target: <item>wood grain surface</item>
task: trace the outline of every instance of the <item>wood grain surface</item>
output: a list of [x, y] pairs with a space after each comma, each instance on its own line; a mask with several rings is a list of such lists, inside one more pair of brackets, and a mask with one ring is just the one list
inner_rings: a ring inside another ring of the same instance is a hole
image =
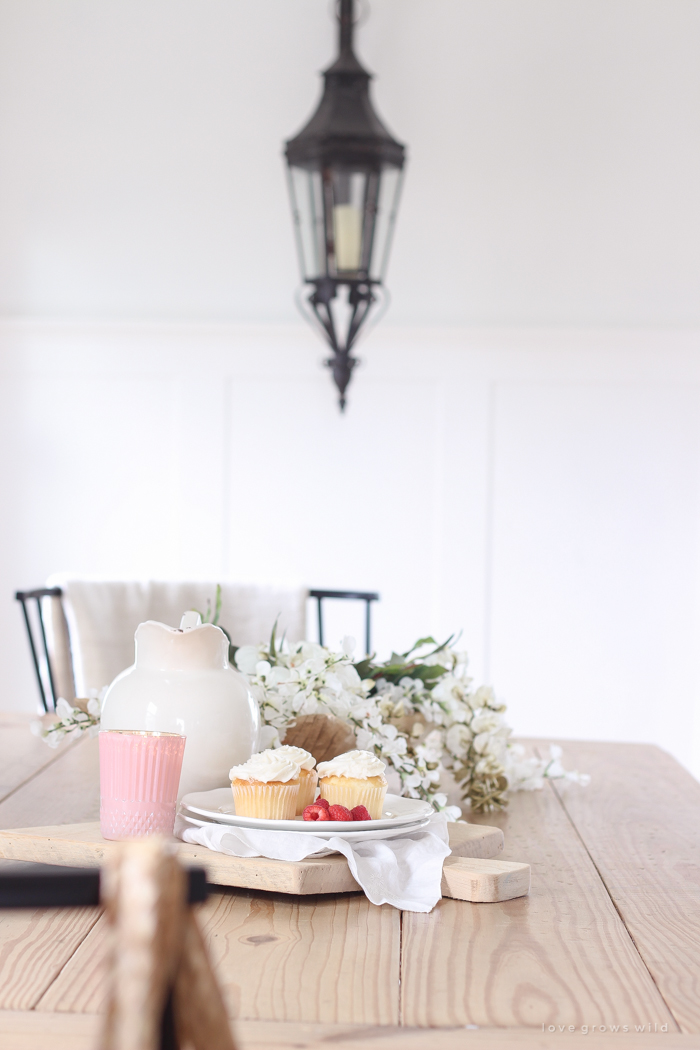
[[201, 917], [211, 956], [234, 1017], [256, 1019], [383, 1024], [398, 1024], [399, 1011], [399, 969], [401, 913], [388, 905], [376, 907], [362, 894], [298, 899], [233, 890], [219, 894], [207, 905]]
[[[308, 859], [293, 863], [260, 858], [237, 858], [217, 853], [200, 846], [178, 842], [176, 848], [181, 861], [187, 865], [205, 867], [209, 883], [297, 894], [310, 894], [322, 892], [355, 892], [360, 888], [350, 873], [345, 858], [338, 855]], [[119, 843], [102, 839], [99, 822], [86, 823], [0, 831], [0, 856], [5, 859], [83, 867], [97, 866], [118, 850]], [[484, 840], [477, 834], [473, 837], [481, 844]]]
[[45, 991], [58, 976], [99, 918], [98, 908], [71, 908], [67, 909], [46, 909], [0, 912], [0, 1009], [13, 1010], [32, 1009]]
[[580, 835], [662, 996], [676, 1017], [682, 1031], [700, 1033], [700, 784], [665, 752], [653, 746], [629, 744], [566, 743], [567, 762], [591, 774], [591, 783], [585, 791], [575, 790], [574, 784], [555, 787], [571, 820]]
[[[401, 913], [387, 905], [378, 909], [362, 895], [304, 898], [231, 890], [215, 892], [197, 913], [231, 1016], [253, 1019], [379, 1024], [398, 1024], [398, 985]], [[88, 1012], [104, 1008], [104, 983], [105, 935], [101, 921], [38, 1004], [38, 1010]]]
[[529, 894], [531, 869], [528, 864], [499, 860], [490, 860], [449, 856], [443, 863], [442, 896], [472, 902], [495, 902], [509, 900]]
[[109, 944], [106, 918], [102, 914], [66, 962], [61, 971], [53, 980], [45, 983], [41, 997], [37, 999], [34, 1009], [39, 1012], [76, 1013], [100, 1013], [106, 1009], [108, 993], [106, 972]]
[[503, 828], [507, 847], [502, 858], [529, 862], [532, 869], [531, 896], [502, 903], [470, 904], [443, 899], [431, 914], [404, 913], [402, 953], [402, 1024], [440, 1026], [471, 1024], [513, 1026], [551, 1024], [623, 1024], [650, 1020], [677, 1026], [638, 954], [583, 845], [551, 789], [515, 794], [505, 815], [483, 817]]
[[67, 824], [99, 819], [99, 771], [97, 738], [82, 737], [57, 755], [42, 742], [38, 742], [52, 760], [0, 803], [0, 828], [13, 828], [37, 825]]
[[[60, 1011], [93, 1012], [103, 1010], [105, 1001], [104, 974], [105, 970], [106, 934], [104, 920], [100, 920], [90, 932], [84, 942], [69, 961], [60, 975], [50, 986], [35, 1007], [42, 1011]], [[482, 836], [478, 834], [480, 827], [453, 825], [451, 839], [458, 854], [463, 856], [469, 849], [481, 854], [485, 849], [485, 844], [490, 842], [492, 852], [500, 854], [502, 843], [502, 832], [497, 836]], [[245, 1016], [258, 1016], [253, 1006], [243, 1008]], [[248, 994], [250, 983], [246, 981], [242, 994]], [[298, 901], [299, 912], [303, 916], [303, 903]], [[254, 943], [273, 943], [270, 939]], [[251, 936], [270, 937], [265, 933]], [[0, 834], [0, 848], [2, 848], [2, 838]], [[240, 997], [233, 996], [234, 1000], [239, 1001]], [[212, 909], [211, 901], [207, 908]], [[494, 830], [486, 827], [487, 832]]]
[[[430, 916], [372, 907], [362, 895], [290, 897], [244, 890], [217, 891], [201, 909], [206, 936], [232, 1013], [242, 1018], [238, 1026], [242, 1045], [313, 1047], [334, 1042], [367, 1049], [425, 1046], [425, 1034], [411, 1027], [482, 1025], [481, 1030], [431, 1031], [430, 1048], [535, 1047], [549, 1050], [566, 1044], [559, 1033], [542, 1032], [541, 1025], [576, 1025], [577, 1032], [566, 1037], [608, 1048], [622, 1036], [589, 1032], [594, 1024], [668, 1024], [668, 1033], [625, 1034], [625, 1047], [692, 1047], [700, 1030], [700, 991], [698, 987], [698, 787], [669, 757], [632, 745], [564, 744], [566, 763], [594, 774], [590, 788], [566, 787], [559, 798], [553, 789], [516, 795], [507, 814], [480, 818], [480, 823], [500, 826], [507, 836], [504, 858], [532, 864], [532, 895], [504, 903], [474, 904], [444, 899]], [[32, 1012], [0, 1015], [0, 1038], [8, 1025], [25, 1041], [7, 1043], [25, 1050], [35, 1046], [80, 1050], [105, 996], [99, 973], [105, 938], [96, 912], [76, 911], [5, 914], [0, 931], [0, 985], [7, 994], [0, 1004]], [[94, 741], [79, 743], [36, 772], [0, 805], [0, 828], [75, 822], [97, 817], [98, 788]], [[400, 1019], [406, 1027], [401, 1034], [371, 1026], [395, 1026]], [[678, 1035], [674, 1015], [688, 1036]]]
[[[345, 858], [339, 854], [323, 857], [312, 857], [295, 863], [261, 858], [236, 858], [214, 852], [204, 847], [179, 842], [177, 848], [183, 864], [204, 866], [211, 884], [299, 894], [356, 892], [360, 887], [351, 874]], [[104, 840], [101, 835], [99, 822], [30, 828], [19, 828], [0, 831], [0, 858], [11, 860], [74, 866], [97, 866], [119, 848], [117, 843]], [[454, 823], [449, 826], [450, 845], [455, 857], [494, 858], [503, 850], [503, 832], [497, 828], [473, 824]]]
[[38, 717], [18, 712], [0, 712], [0, 802], [43, 768], [55, 761], [76, 742], [66, 738], [57, 749], [53, 750], [42, 740], [31, 733], [29, 727]]
[[[618, 1050], [621, 1044], [627, 1050], [697, 1050], [697, 1041], [691, 1036], [672, 1033], [597, 1033], [554, 1034], [530, 1028], [464, 1030], [464, 1029], [431, 1030], [427, 1039], [425, 1030], [355, 1025], [318, 1024], [290, 1022], [239, 1021], [234, 1028], [239, 1050], [327, 1050], [329, 1046], [358, 1050], [442, 1050], [559, 1050], [563, 1047], [586, 1047], [598, 1050]], [[94, 1014], [79, 1015], [0, 1011], [0, 1047], [14, 1050], [95, 1050], [102, 1020]]]

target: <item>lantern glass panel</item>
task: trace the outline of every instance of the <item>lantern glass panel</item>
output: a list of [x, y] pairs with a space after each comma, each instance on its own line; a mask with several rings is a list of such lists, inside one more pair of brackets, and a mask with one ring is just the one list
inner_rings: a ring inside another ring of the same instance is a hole
[[378, 193], [369, 274], [370, 278], [381, 282], [385, 279], [403, 178], [403, 170], [395, 167], [385, 167], [382, 171]]
[[326, 274], [324, 221], [322, 180], [320, 171], [301, 167], [289, 167], [289, 185], [301, 272], [304, 280], [311, 280]]
[[305, 280], [314, 280], [326, 276], [342, 280], [382, 279], [385, 271], [397, 204], [401, 172], [397, 169], [388, 167], [383, 170], [355, 170], [330, 166], [322, 169], [290, 167], [290, 189], [302, 275]]

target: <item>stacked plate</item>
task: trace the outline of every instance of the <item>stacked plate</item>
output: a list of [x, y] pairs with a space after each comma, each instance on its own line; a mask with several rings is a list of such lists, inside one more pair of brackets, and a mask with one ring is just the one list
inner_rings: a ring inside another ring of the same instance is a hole
[[377, 838], [391, 838], [417, 830], [426, 825], [433, 811], [429, 804], [418, 800], [387, 794], [385, 798], [382, 817], [376, 820], [347, 822], [327, 821], [304, 821], [301, 815], [292, 820], [274, 820], [236, 816], [231, 788], [220, 788], [205, 792], [195, 792], [184, 796], [180, 804], [180, 815], [187, 822], [196, 826], [221, 825], [267, 831], [287, 831], [311, 833], [319, 837], [329, 839], [336, 836], [355, 841]]

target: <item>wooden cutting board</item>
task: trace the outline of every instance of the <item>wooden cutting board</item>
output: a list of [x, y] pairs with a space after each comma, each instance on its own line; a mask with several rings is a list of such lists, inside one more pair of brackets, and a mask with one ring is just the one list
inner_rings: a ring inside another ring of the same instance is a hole
[[[184, 864], [204, 867], [211, 884], [301, 895], [356, 891], [360, 888], [350, 872], [346, 859], [339, 854], [293, 862], [256, 858], [237, 858], [214, 852], [203, 847], [177, 842], [178, 855]], [[503, 849], [504, 839], [500, 828], [452, 822], [448, 826], [452, 855], [445, 860], [442, 890], [444, 896], [473, 901], [506, 900], [529, 893], [530, 866], [495, 859]], [[98, 865], [117, 844], [101, 838], [99, 822], [68, 825], [28, 828], [0, 831], [0, 858], [81, 867]]]

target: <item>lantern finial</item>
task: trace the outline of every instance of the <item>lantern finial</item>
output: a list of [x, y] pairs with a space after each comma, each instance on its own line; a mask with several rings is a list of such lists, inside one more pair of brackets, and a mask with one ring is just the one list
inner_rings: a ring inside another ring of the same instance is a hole
[[339, 18], [340, 28], [339, 49], [341, 53], [346, 52], [353, 52], [354, 10], [354, 0], [340, 0], [340, 7]]

